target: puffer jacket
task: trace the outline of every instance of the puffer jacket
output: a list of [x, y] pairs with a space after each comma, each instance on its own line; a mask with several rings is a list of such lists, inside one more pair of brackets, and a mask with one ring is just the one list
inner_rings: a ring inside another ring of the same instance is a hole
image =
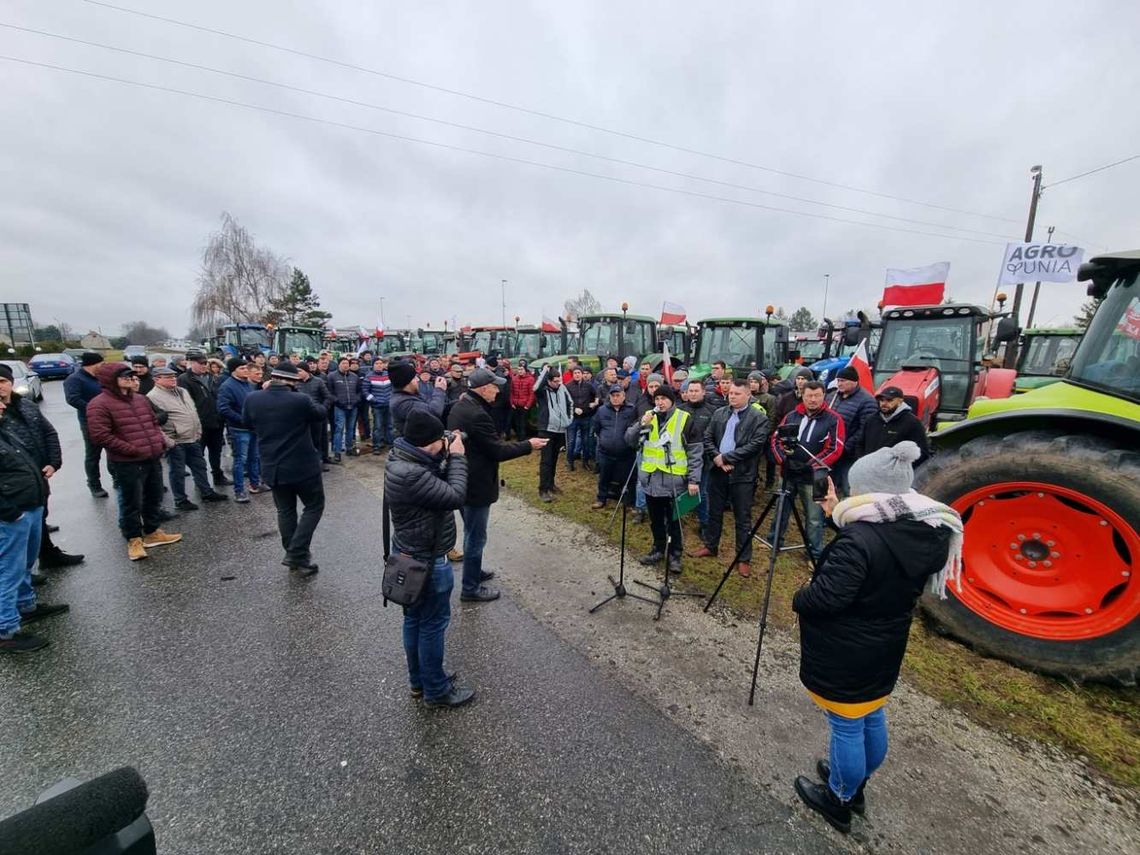
[[386, 407], [390, 405], [392, 393], [392, 385], [386, 370], [382, 372], [371, 371], [364, 380], [363, 393], [365, 398], [371, 407]]
[[[19, 443], [12, 441], [6, 433], [0, 431], [0, 522], [15, 522], [24, 512], [42, 507], [47, 499], [47, 483], [43, 476], [37, 461], [33, 459], [32, 454]], [[0, 425], [10, 417], [7, 412], [0, 416]]]
[[800, 680], [808, 690], [828, 700], [852, 704], [876, 700], [889, 694], [894, 688], [904, 656], [915, 604], [927, 579], [946, 564], [951, 534], [947, 527], [934, 528], [922, 522], [903, 520], [885, 523], [858, 522], [847, 525], [824, 550], [810, 583], [795, 593], [792, 606], [799, 616], [801, 652]]
[[431, 400], [427, 401], [418, 394], [409, 393], [403, 390], [396, 390], [392, 395], [390, 409], [396, 434], [401, 437], [408, 417], [414, 410], [423, 410], [431, 413], [442, 420], [446, 404], [446, 395], [433, 393]]
[[535, 395], [534, 391], [535, 381], [535, 376], [527, 371], [521, 374], [515, 373], [511, 377], [509, 400], [512, 407], [530, 409], [535, 403]]
[[385, 466], [384, 501], [391, 518], [393, 549], [424, 561], [446, 555], [456, 544], [456, 529], [454, 511], [464, 505], [467, 491], [467, 460], [463, 454], [445, 457], [427, 455], [401, 437], [396, 440]]
[[845, 451], [842, 459], [852, 462], [858, 457], [862, 444], [863, 431], [868, 420], [877, 417], [879, 412], [875, 398], [862, 387], [857, 387], [853, 393], [846, 398], [837, 391], [827, 396], [827, 405], [843, 419], [845, 430]]
[[344, 409], [353, 409], [359, 404], [361, 397], [362, 379], [359, 374], [350, 370], [346, 374], [337, 370], [329, 373], [327, 380], [327, 384], [333, 400], [334, 406]]
[[632, 458], [636, 452], [626, 441], [626, 432], [637, 420], [637, 411], [630, 403], [624, 403], [617, 409], [608, 403], [598, 409], [593, 424], [593, 429], [596, 436], [599, 450], [610, 457], [621, 458]]
[[125, 393], [117, 388], [116, 374], [124, 367], [124, 363], [103, 363], [96, 372], [104, 391], [89, 403], [87, 409], [88, 432], [93, 443], [106, 449], [109, 460], [113, 462], [139, 462], [158, 458], [165, 452], [167, 442], [160, 427], [154, 410], [144, 395], [131, 391]]
[[61, 447], [57, 431], [33, 401], [13, 392], [4, 417], [0, 422], [0, 430], [28, 451], [39, 467], [50, 465], [57, 471], [62, 467], [62, 458]]
[[332, 400], [326, 384], [323, 378], [317, 375], [313, 374], [306, 380], [297, 384], [298, 390], [304, 393], [320, 406], [327, 411], [331, 408]]

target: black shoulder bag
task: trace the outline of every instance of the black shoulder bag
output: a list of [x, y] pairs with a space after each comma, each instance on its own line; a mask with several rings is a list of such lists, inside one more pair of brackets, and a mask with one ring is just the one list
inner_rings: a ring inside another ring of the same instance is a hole
[[389, 600], [404, 607], [413, 607], [422, 600], [431, 583], [433, 562], [443, 527], [443, 514], [435, 514], [435, 526], [432, 550], [427, 563], [422, 562], [409, 555], [391, 554], [390, 513], [386, 499], [383, 503], [383, 544], [384, 566], [382, 585], [383, 605], [386, 607]]

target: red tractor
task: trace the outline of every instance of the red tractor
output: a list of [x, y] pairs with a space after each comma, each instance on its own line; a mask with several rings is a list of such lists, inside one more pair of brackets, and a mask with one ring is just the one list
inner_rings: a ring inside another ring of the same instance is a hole
[[[985, 366], [982, 362], [982, 327], [996, 319], [988, 311], [975, 305], [949, 304], [898, 308], [885, 311], [882, 321], [882, 335], [876, 356], [873, 375], [876, 390], [894, 385], [903, 391], [904, 399], [928, 430], [934, 430], [940, 421], [955, 421], [963, 418], [972, 402], [981, 398], [1006, 398], [1012, 395], [1016, 371]], [[995, 344], [1016, 337], [1017, 329], [1012, 319], [1004, 318], [998, 323]]]

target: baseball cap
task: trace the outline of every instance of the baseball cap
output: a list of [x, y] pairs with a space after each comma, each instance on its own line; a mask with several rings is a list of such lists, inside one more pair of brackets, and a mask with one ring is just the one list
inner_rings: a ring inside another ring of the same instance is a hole
[[892, 399], [897, 399], [905, 397], [903, 392], [898, 386], [886, 386], [879, 391], [876, 395], [875, 398]]
[[624, 387], [619, 384], [611, 384], [608, 389], [609, 394], [620, 393], [625, 391]]
[[506, 378], [500, 377], [493, 372], [485, 368], [480, 367], [475, 369], [468, 378], [468, 384], [469, 388], [474, 389], [493, 383], [499, 386], [505, 385], [508, 382]]

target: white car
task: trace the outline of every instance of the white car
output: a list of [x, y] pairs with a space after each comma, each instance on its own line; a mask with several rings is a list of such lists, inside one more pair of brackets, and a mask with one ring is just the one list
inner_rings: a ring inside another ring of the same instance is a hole
[[13, 374], [13, 391], [24, 397], [28, 397], [38, 403], [43, 399], [41, 378], [27, 367], [23, 362], [14, 360], [0, 361], [0, 363], [9, 367]]

